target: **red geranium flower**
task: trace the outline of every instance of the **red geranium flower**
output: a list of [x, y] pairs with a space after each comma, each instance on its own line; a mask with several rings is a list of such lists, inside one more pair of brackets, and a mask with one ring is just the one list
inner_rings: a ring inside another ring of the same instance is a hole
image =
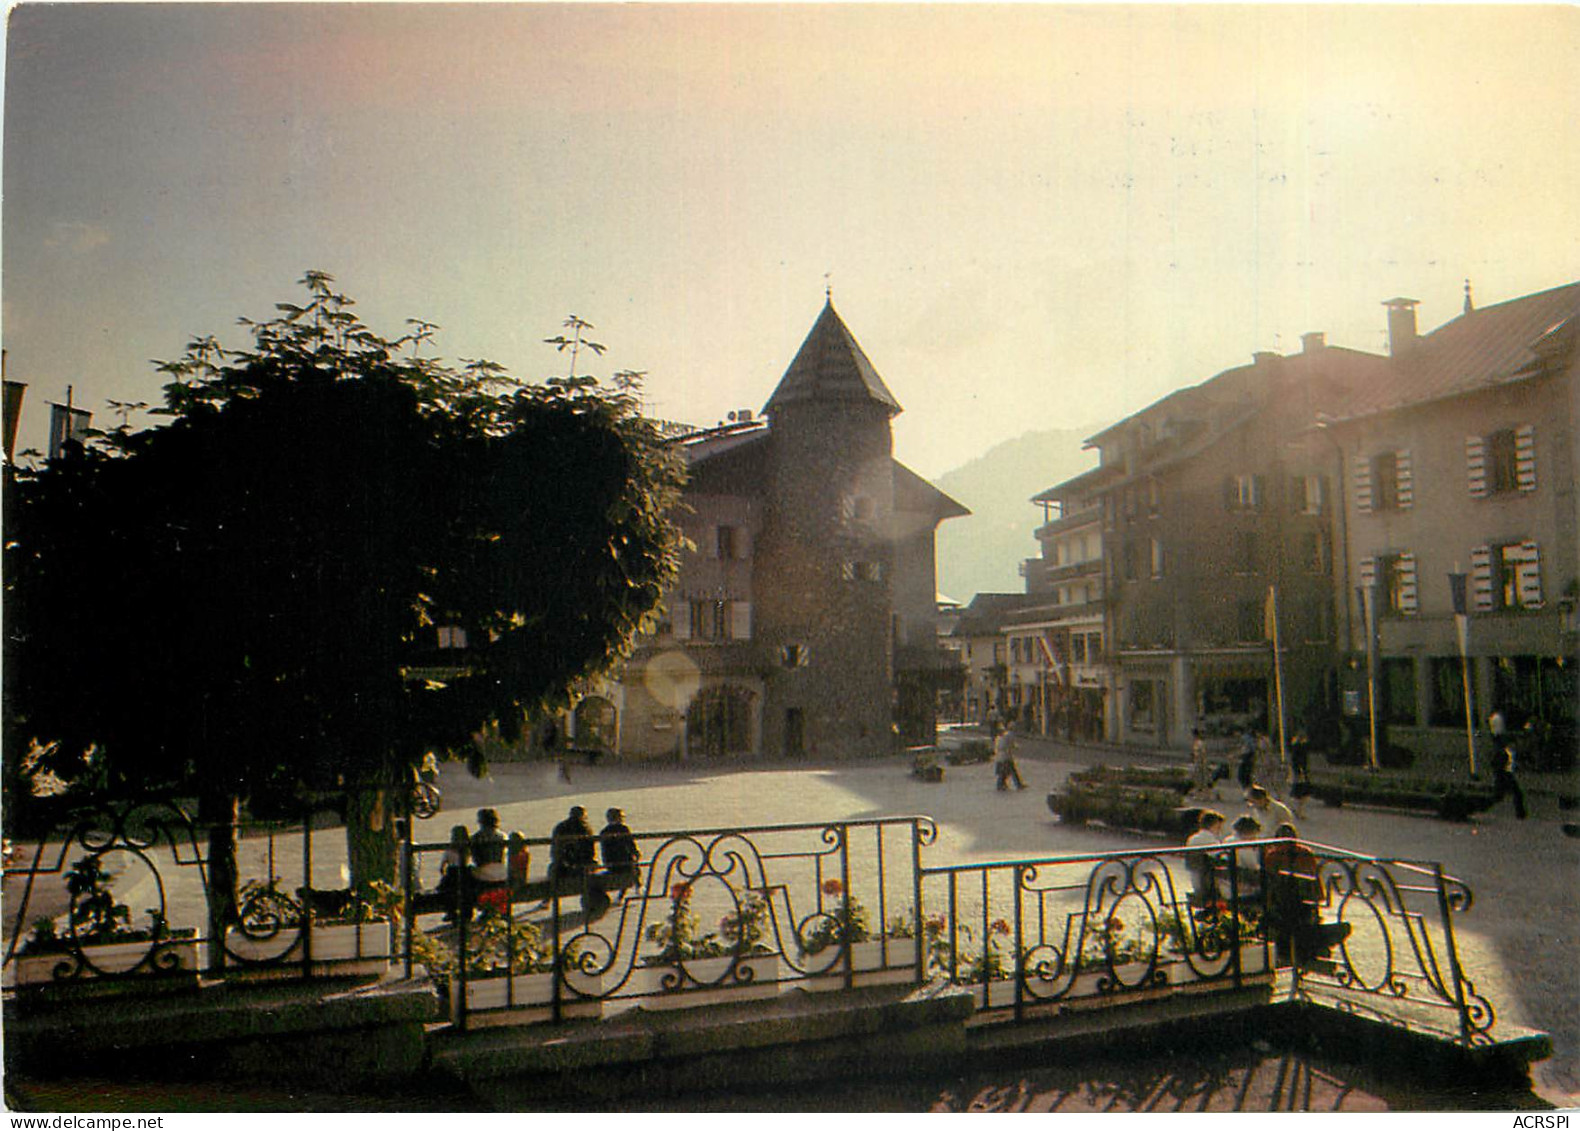
[[674, 885], [671, 889], [670, 894], [673, 901], [678, 903], [689, 900], [692, 892], [692, 886], [690, 883], [682, 882]]
[[1117, 933], [1123, 931], [1124, 925], [1122, 921], [1116, 916], [1110, 916], [1105, 925], [1108, 931]]
[[838, 879], [830, 879], [825, 881], [821, 886], [821, 890], [825, 895], [834, 896], [839, 896], [844, 891], [842, 882]]
[[994, 921], [991, 926], [994, 933], [1004, 935], [1011, 933], [1011, 928], [1007, 920], [1001, 918]]

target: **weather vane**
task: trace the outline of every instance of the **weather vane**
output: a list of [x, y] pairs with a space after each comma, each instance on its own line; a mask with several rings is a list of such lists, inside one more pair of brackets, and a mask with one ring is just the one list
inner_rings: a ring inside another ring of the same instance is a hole
[[825, 295], [827, 300], [831, 301], [832, 294], [831, 285], [831, 272], [826, 272], [822, 275], [825, 281]]

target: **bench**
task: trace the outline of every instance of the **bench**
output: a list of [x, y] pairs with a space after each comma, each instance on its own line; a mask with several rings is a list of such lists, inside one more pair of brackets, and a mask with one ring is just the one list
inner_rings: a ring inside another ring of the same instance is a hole
[[[479, 904], [503, 906], [506, 902], [499, 893], [509, 892], [509, 904], [533, 904], [550, 899], [556, 894], [563, 896], [584, 896], [596, 890], [606, 893], [624, 890], [635, 885], [636, 874], [628, 872], [617, 875], [605, 872], [593, 872], [590, 877], [597, 881], [596, 886], [579, 877], [563, 879], [556, 884], [546, 877], [517, 884], [501, 883], [479, 884], [472, 900], [474, 907]], [[437, 890], [415, 891], [412, 896], [412, 915], [418, 916], [455, 910], [453, 897]]]

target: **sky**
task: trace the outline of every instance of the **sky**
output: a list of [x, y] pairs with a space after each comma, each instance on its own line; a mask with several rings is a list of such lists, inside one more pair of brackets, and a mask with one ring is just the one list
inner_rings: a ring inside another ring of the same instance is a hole
[[108, 400], [157, 402], [161, 381], [151, 364], [207, 333], [240, 347], [237, 316], [268, 317], [310, 268], [329, 272], [375, 330], [398, 337], [410, 316], [438, 323], [441, 355], [495, 360], [525, 380], [564, 374], [565, 358], [545, 343], [575, 313], [608, 349], [582, 371], [644, 370], [650, 413], [707, 425], [740, 408], [760, 410], [832, 291], [833, 302], [905, 410], [895, 423], [896, 456], [933, 477], [1030, 428], [1096, 428], [1263, 351], [1297, 352], [1302, 332], [1325, 331], [1329, 344], [1385, 352], [1385, 298], [1416, 297], [1423, 331], [1459, 314], [1467, 277], [1484, 305], [1580, 279], [1580, 11], [1571, 6], [716, 5], [22, 4], [10, 8], [4, 74], [3, 333], [8, 379], [28, 383], [19, 448], [44, 446], [47, 403], [67, 397], [113, 426]]

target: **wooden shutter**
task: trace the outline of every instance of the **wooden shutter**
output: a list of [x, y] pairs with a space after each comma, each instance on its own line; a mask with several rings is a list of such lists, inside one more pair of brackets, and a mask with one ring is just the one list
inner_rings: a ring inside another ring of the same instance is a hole
[[1356, 455], [1353, 462], [1355, 485], [1355, 498], [1358, 511], [1369, 514], [1373, 509], [1373, 492], [1370, 461], [1366, 456]]
[[684, 640], [690, 639], [692, 635], [692, 604], [688, 601], [673, 601], [670, 606], [671, 627], [674, 635], [677, 639]]
[[1397, 566], [1399, 577], [1399, 611], [1406, 615], [1414, 615], [1418, 610], [1418, 593], [1416, 560], [1413, 553], [1400, 553], [1397, 558]]
[[1360, 580], [1363, 588], [1370, 588], [1375, 586], [1377, 578], [1377, 557], [1363, 557], [1359, 564]]
[[1479, 436], [1467, 436], [1465, 442], [1467, 476], [1470, 495], [1474, 498], [1483, 498], [1488, 494], [1486, 461], [1487, 455], [1485, 438]]
[[1527, 541], [1520, 545], [1520, 560], [1517, 567], [1516, 584], [1519, 604], [1521, 608], [1538, 609], [1543, 606], [1539, 550], [1535, 541]]
[[1471, 550], [1471, 571], [1470, 582], [1472, 610], [1478, 612], [1491, 612], [1494, 607], [1494, 583], [1492, 563], [1492, 549], [1490, 545], [1480, 545]]
[[1517, 429], [1515, 437], [1516, 469], [1516, 480], [1519, 492], [1533, 492], [1537, 487], [1536, 468], [1536, 456], [1533, 425], [1524, 425]]
[[1397, 504], [1400, 509], [1407, 509], [1413, 507], [1413, 475], [1411, 454], [1410, 450], [1401, 450], [1396, 453], [1396, 492]]
[[750, 640], [752, 635], [751, 608], [751, 603], [747, 601], [733, 601], [731, 605], [731, 638], [737, 640]]

